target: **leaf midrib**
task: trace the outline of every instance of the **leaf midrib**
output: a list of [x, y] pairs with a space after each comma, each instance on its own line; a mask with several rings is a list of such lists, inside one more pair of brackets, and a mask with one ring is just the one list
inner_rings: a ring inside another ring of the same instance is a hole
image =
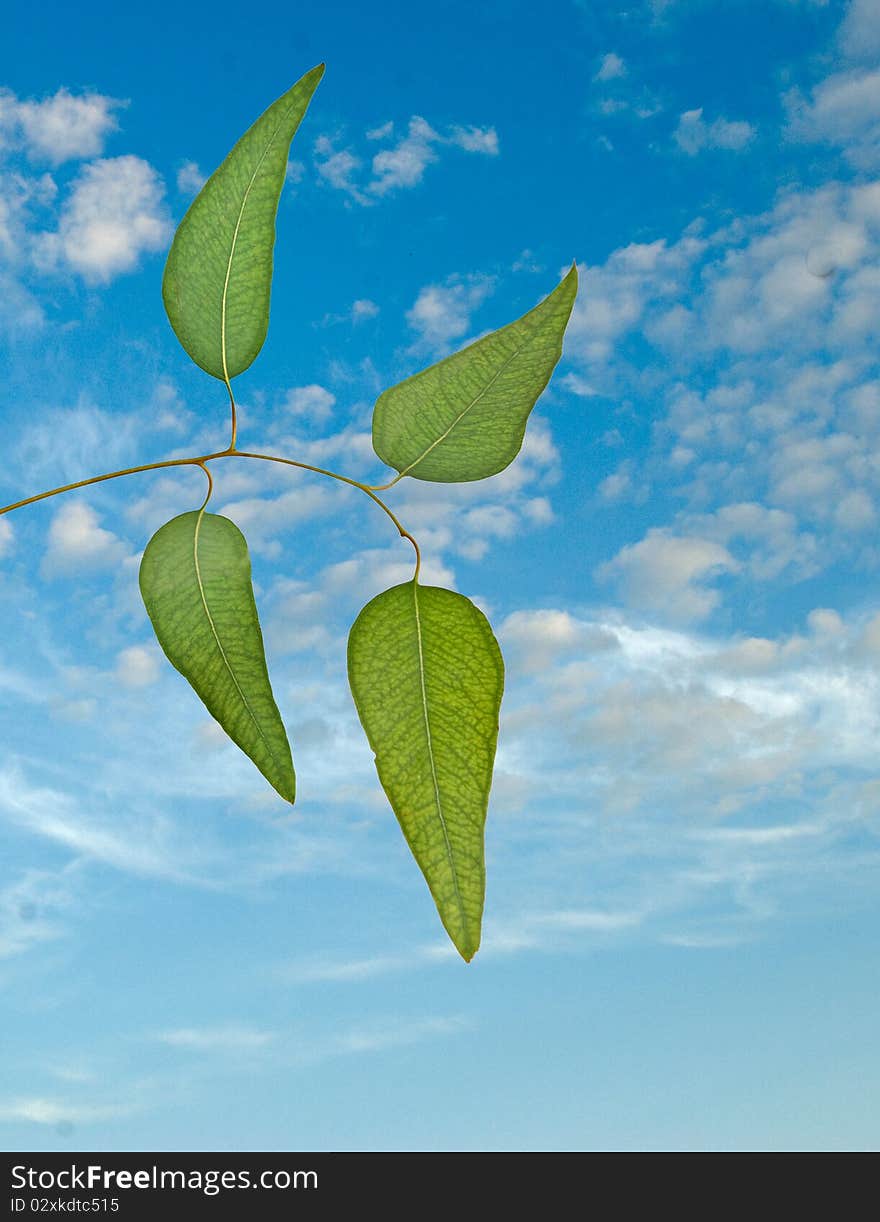
[[279, 761], [239, 682], [223, 646], [208, 604], [202, 579], [198, 553], [199, 537], [205, 512], [203, 508], [199, 513], [194, 531], [193, 552], [193, 561], [201, 602], [215, 642], [224, 664], [245, 708], [275, 765], [283, 770], [283, 763]]
[[430, 724], [427, 698], [421, 624], [418, 597], [418, 584], [413, 580], [413, 590], [418, 652], [421, 700], [437, 815], [441, 826], [455, 890], [455, 897], [461, 920], [463, 933], [467, 934], [470, 923], [467, 916], [460, 890], [457, 871], [447, 826], [442, 807], [442, 802], [434, 755], [432, 734]]
[[528, 336], [523, 344], [512, 352], [478, 394], [461, 412], [451, 423], [446, 430], [427, 447], [421, 455], [400, 472], [400, 477], [404, 477], [424, 460], [437, 446], [443, 442], [469, 412], [485, 395], [512, 362], [528, 348], [541, 328], [543, 320], [539, 320], [534, 327], [529, 328]]
[[260, 156], [243, 196], [234, 230], [228, 258], [221, 301], [221, 357], [224, 377], [224, 381], [229, 384], [226, 337], [226, 321], [228, 292], [238, 236], [248, 199], [261, 167], [282, 125], [294, 107], [294, 101], [279, 119]]

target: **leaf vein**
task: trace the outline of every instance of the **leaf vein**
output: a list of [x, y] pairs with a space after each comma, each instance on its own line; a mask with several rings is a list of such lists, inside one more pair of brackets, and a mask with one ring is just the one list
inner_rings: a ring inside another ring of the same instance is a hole
[[469, 924], [459, 886], [458, 875], [443, 811], [439, 783], [436, 768], [427, 697], [421, 622], [418, 598], [418, 584], [413, 580], [413, 591], [419, 663], [419, 673], [421, 700], [437, 815], [443, 832], [445, 847], [454, 885], [456, 902], [462, 919], [463, 931], [467, 929]]
[[239, 232], [249, 197], [261, 167], [278, 133], [294, 105], [293, 102], [279, 119], [259, 159], [244, 193], [233, 233], [226, 270], [221, 301], [221, 356], [225, 383], [229, 385], [226, 336], [227, 306], [228, 292]]
[[205, 511], [203, 508], [199, 513], [194, 532], [193, 547], [193, 559], [197, 583], [203, 608], [219, 653], [246, 710], [274, 762], [283, 768], [285, 762], [279, 761], [265, 732], [238, 680], [224, 648], [208, 603], [202, 577], [198, 551], [200, 533]]
[[400, 472], [400, 477], [406, 476], [412, 469], [420, 464], [437, 446], [443, 442], [469, 412], [487, 393], [511, 363], [527, 349], [540, 329], [541, 324], [539, 320], [529, 333], [526, 341], [513, 351], [479, 393], [465, 407], [442, 434], [433, 441], [416, 459]]

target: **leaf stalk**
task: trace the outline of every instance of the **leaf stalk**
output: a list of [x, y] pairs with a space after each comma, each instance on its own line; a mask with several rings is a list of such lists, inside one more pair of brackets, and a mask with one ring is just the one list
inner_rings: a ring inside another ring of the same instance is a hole
[[359, 489], [381, 508], [396, 528], [401, 538], [407, 539], [414, 548], [416, 560], [415, 575], [417, 581], [421, 563], [421, 555], [417, 541], [403, 526], [395, 514], [376, 493], [372, 487], [345, 475], [307, 463], [275, 455], [241, 451], [235, 448], [236, 431], [235, 404], [232, 398], [232, 440], [228, 449], [185, 458], [172, 459], [120, 469], [57, 487], [20, 500], [0, 508], [0, 516], [34, 503], [96, 484], [135, 474], [178, 467], [200, 467], [208, 477], [208, 489], [203, 508], [209, 503], [213, 490], [213, 479], [207, 464], [225, 458], [242, 458], [276, 463], [312, 472]]

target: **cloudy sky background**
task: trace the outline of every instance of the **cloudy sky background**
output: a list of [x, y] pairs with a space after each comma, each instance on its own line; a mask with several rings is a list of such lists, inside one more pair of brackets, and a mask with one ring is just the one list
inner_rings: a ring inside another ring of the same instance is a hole
[[104, 3], [13, 11], [0, 93], [0, 346], [4, 370], [2, 502], [116, 467], [223, 447], [228, 427], [223, 388], [189, 364], [164, 319], [159, 288], [164, 251], [194, 191], [263, 108], [318, 60], [329, 68], [294, 147], [281, 211], [268, 345], [239, 385], [241, 442], [378, 481], [369, 435], [371, 407], [381, 389], [532, 307], [576, 257], [583, 285], [557, 376], [535, 411], [521, 458], [498, 478], [458, 487], [402, 482], [387, 500], [424, 546], [426, 578], [473, 596], [494, 621], [509, 667], [487, 840], [488, 896], [483, 950], [468, 968], [453, 954], [379, 787], [345, 682], [346, 630], [364, 602], [411, 572], [410, 551], [363, 496], [303, 473], [234, 461], [216, 465], [215, 506], [242, 526], [250, 542], [271, 671], [298, 765], [299, 799], [291, 812], [224, 738], [153, 642], [137, 588], [138, 560], [152, 531], [203, 498], [200, 472], [149, 474], [62, 497], [0, 519], [0, 817], [5, 847], [0, 892], [0, 969], [4, 1038], [0, 1138], [6, 1149], [392, 1149], [870, 1147], [877, 1145], [876, 947], [880, 924], [880, 548], [880, 384], [876, 344], [880, 281], [880, 6], [877, 0], [635, 0], [629, 5], [556, 2], [540, 14], [520, 0], [474, 5], [268, 5], [251, 27], [228, 5], [156, 4], [147, 23]]

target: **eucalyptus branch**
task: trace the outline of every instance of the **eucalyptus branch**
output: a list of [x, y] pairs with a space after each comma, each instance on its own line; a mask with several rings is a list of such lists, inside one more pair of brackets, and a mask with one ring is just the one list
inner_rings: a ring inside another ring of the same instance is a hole
[[0, 508], [0, 516], [49, 498], [129, 475], [173, 468], [198, 467], [208, 480], [201, 508], [175, 516], [156, 532], [145, 547], [139, 574], [140, 592], [160, 646], [212, 715], [285, 801], [295, 801], [296, 781], [290, 744], [270, 683], [245, 537], [230, 519], [207, 510], [215, 488], [211, 464], [234, 457], [299, 468], [359, 489], [378, 506], [415, 550], [414, 577], [377, 595], [360, 612], [348, 636], [348, 675], [355, 706], [373, 752], [380, 781], [431, 892], [443, 924], [463, 958], [470, 961], [479, 946], [485, 885], [484, 828], [494, 763], [505, 669], [488, 619], [468, 598], [454, 591], [419, 584], [421, 557], [418, 543], [379, 495], [406, 477], [446, 484], [486, 479], [508, 467], [520, 449], [529, 416], [555, 367], [578, 288], [575, 266], [548, 296], [517, 320], [382, 393], [374, 408], [372, 435], [375, 454], [397, 474], [378, 486], [291, 457], [238, 450], [238, 413], [231, 381], [250, 367], [262, 348], [268, 329], [276, 213], [287, 170], [290, 144], [324, 72], [323, 63], [306, 74], [256, 121], [197, 195], [175, 233], [164, 271], [162, 294], [170, 324], [193, 362], [224, 385], [230, 402], [231, 443], [223, 450], [124, 468], [53, 488]]
[[0, 508], [0, 516], [46, 499], [95, 484], [138, 473], [183, 466], [203, 466], [206, 462], [229, 455], [230, 451], [222, 451], [204, 455], [180, 459], [173, 459], [121, 469], [68, 484], [28, 497]]
[[277, 455], [241, 451], [231, 447], [227, 450], [179, 459], [172, 459], [126, 468], [92, 477], [43, 492], [0, 508], [0, 516], [34, 503], [103, 482], [135, 474], [176, 467], [194, 466], [203, 469], [209, 480], [207, 504], [213, 490], [213, 482], [207, 463], [226, 458], [252, 459], [281, 464], [318, 474], [358, 489], [363, 492], [382, 509], [395, 526], [400, 536], [408, 540], [414, 548], [416, 556], [416, 579], [420, 568], [421, 558], [419, 546], [412, 534], [405, 529], [397, 517], [371, 487], [351, 477], [307, 463]]

